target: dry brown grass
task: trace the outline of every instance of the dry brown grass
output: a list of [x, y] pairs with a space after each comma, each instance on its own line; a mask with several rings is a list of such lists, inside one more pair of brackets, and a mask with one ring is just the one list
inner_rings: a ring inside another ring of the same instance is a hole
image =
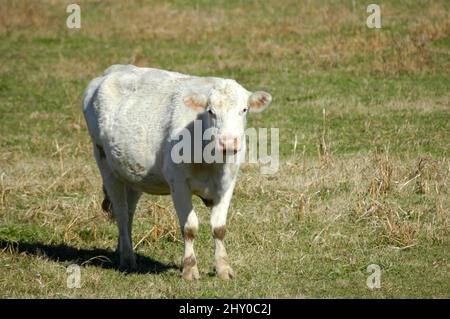
[[51, 35], [57, 26], [57, 14], [53, 11], [48, 10], [48, 6], [56, 1], [47, 1], [46, 5], [42, 5], [39, 1], [25, 1], [3, 0], [0, 3], [2, 9], [0, 12], [0, 34], [9, 34], [13, 32], [26, 30], [32, 28], [41, 32], [47, 30]]
[[[318, 215], [329, 224], [338, 219], [352, 220], [354, 227], [366, 227], [368, 234], [375, 233], [380, 243], [403, 247], [423, 241], [443, 241], [448, 235], [449, 212], [450, 202], [448, 194], [449, 184], [449, 160], [401, 158], [384, 154], [376, 154], [369, 156], [353, 156], [348, 158], [330, 159], [330, 164], [325, 166], [320, 161], [298, 158], [289, 160], [283, 165], [279, 175], [275, 177], [263, 178], [257, 181], [259, 196], [269, 196], [276, 207], [267, 206], [267, 212], [278, 211], [282, 216], [297, 215], [300, 219], [312, 214]], [[244, 179], [238, 186], [238, 191], [248, 193], [249, 199], [254, 191], [255, 178]], [[276, 191], [269, 191], [272, 187]]]
[[[428, 4], [414, 20], [399, 8], [386, 2], [382, 8], [383, 32], [370, 30], [365, 25], [366, 14], [363, 6], [350, 7], [342, 5], [332, 5], [324, 6], [312, 1], [301, 3], [272, 3], [268, 12], [254, 10], [252, 24], [248, 23], [249, 13], [256, 4], [247, 3], [247, 7], [216, 8], [186, 7], [181, 10], [168, 3], [142, 3], [136, 12], [136, 3], [79, 1], [84, 15], [95, 14], [97, 19], [83, 19], [83, 26], [78, 32], [87, 37], [133, 41], [159, 41], [197, 45], [203, 43], [203, 50], [214, 57], [214, 67], [219, 70], [227, 70], [242, 66], [259, 70], [277, 66], [281, 62], [289, 66], [293, 58], [301, 61], [303, 72], [307, 73], [312, 70], [343, 67], [350, 71], [387, 74], [416, 73], [433, 70], [442, 60], [433, 59], [430, 46], [436, 41], [450, 37], [450, 12], [437, 3]], [[54, 37], [71, 34], [64, 26], [65, 3], [56, 1], [34, 2], [22, 2], [3, 0], [0, 24], [0, 33], [15, 33], [27, 36]], [[126, 62], [141, 65], [152, 65], [158, 56], [142, 52], [141, 48], [134, 48]], [[198, 61], [192, 65], [186, 65], [187, 71], [205, 67], [206, 61]], [[177, 53], [177, 46], [165, 50], [166, 58]], [[245, 45], [238, 50], [233, 49], [237, 40]], [[291, 11], [289, 15], [279, 15], [275, 13]], [[355, 59], [363, 59], [366, 63], [354, 63]], [[447, 53], [442, 49], [442, 55]]]

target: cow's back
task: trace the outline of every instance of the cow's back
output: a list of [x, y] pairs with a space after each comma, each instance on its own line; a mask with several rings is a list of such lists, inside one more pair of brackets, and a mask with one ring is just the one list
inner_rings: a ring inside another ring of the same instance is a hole
[[162, 168], [165, 143], [173, 106], [171, 102], [173, 87], [178, 79], [187, 78], [187, 76], [177, 73], [148, 68], [139, 68], [132, 66], [115, 65], [107, 69], [101, 77], [92, 80], [85, 92], [83, 100], [83, 109], [91, 136], [95, 145], [102, 147], [107, 159], [108, 164], [115, 174], [126, 182], [141, 186], [144, 191], [156, 193], [165, 193], [167, 187], [162, 175]]

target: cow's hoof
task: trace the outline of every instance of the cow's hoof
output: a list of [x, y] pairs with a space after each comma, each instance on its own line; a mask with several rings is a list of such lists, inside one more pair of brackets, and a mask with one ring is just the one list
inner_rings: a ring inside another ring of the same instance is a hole
[[183, 270], [182, 274], [182, 278], [186, 280], [196, 280], [200, 279], [199, 271], [198, 270], [197, 266], [193, 266], [195, 267], [188, 267], [190, 268], [185, 267]]
[[223, 266], [217, 269], [217, 275], [219, 278], [223, 280], [227, 280], [231, 279], [235, 276], [234, 272], [231, 267], [227, 265], [228, 266]]
[[195, 256], [188, 256], [190, 257], [185, 257], [183, 261], [183, 265], [182, 278], [186, 280], [196, 280], [200, 278], [196, 260]]

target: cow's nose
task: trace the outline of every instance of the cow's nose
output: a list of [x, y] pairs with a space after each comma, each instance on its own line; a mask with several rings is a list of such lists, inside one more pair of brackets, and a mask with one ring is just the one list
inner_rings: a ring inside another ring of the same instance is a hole
[[237, 151], [238, 149], [238, 138], [236, 137], [228, 137], [224, 136], [219, 138], [219, 143], [220, 147], [224, 150], [230, 150]]

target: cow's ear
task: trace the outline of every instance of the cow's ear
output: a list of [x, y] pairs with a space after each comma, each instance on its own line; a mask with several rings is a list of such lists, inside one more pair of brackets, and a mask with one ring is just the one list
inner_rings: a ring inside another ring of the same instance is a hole
[[261, 112], [267, 108], [271, 102], [272, 101], [272, 97], [269, 93], [262, 91], [258, 91], [253, 93], [249, 96], [248, 101], [249, 110], [252, 112]]
[[206, 96], [202, 94], [190, 94], [185, 97], [184, 100], [185, 105], [196, 111], [204, 111], [207, 105], [208, 100]]

